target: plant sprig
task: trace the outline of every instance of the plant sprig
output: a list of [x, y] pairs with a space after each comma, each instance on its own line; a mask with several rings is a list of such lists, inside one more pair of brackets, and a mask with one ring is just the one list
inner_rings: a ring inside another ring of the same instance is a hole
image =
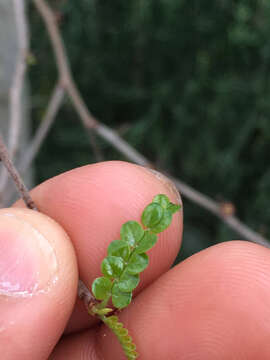
[[146, 251], [150, 250], [157, 242], [157, 234], [165, 230], [171, 223], [173, 214], [180, 209], [180, 205], [172, 204], [166, 195], [160, 194], [155, 196], [153, 200], [144, 210], [141, 217], [141, 224], [135, 221], [129, 221], [123, 224], [120, 231], [120, 239], [112, 241], [108, 247], [107, 255], [102, 262], [101, 269], [103, 276], [95, 279], [92, 285], [92, 292], [95, 298], [100, 301], [89, 308], [90, 313], [99, 317], [116, 335], [126, 355], [129, 360], [136, 359], [139, 355], [135, 352], [136, 347], [131, 338], [128, 334], [128, 330], [124, 328], [116, 315], [108, 316], [113, 310], [109, 305], [111, 302], [115, 309], [122, 309], [129, 305], [132, 299], [132, 293], [138, 285], [140, 280], [139, 275], [149, 265], [149, 259]]

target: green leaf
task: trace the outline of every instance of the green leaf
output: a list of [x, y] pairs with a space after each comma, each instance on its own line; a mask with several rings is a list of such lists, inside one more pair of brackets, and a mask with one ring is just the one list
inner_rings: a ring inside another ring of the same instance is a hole
[[113, 294], [112, 295], [112, 302], [115, 307], [119, 309], [121, 309], [129, 305], [131, 301], [132, 297], [132, 294], [127, 292], [121, 292], [117, 285], [115, 284], [113, 288], [114, 290]]
[[123, 240], [115, 240], [111, 242], [108, 248], [108, 255], [113, 256], [118, 256], [126, 260], [129, 258], [130, 252], [130, 248], [128, 244]]
[[169, 210], [165, 210], [164, 213], [164, 214], [161, 220], [155, 227], [151, 228], [151, 232], [152, 231], [155, 233], [159, 233], [165, 230], [170, 224], [172, 220], [172, 215]]
[[114, 284], [113, 288], [114, 294], [115, 292], [115, 285], [120, 291], [125, 292], [131, 292], [136, 288], [139, 283], [139, 276], [137, 275], [133, 275], [129, 274], [125, 271], [123, 275], [121, 277], [119, 281], [118, 281]]
[[157, 235], [153, 233], [150, 231], [145, 231], [145, 233], [143, 237], [137, 246], [135, 250], [135, 253], [139, 254], [147, 251], [153, 247], [157, 241]]
[[94, 294], [95, 298], [99, 300], [103, 300], [109, 297], [110, 297], [112, 286], [112, 282], [107, 278], [104, 277], [100, 277], [95, 279], [92, 285], [92, 293]]
[[172, 203], [170, 203], [167, 208], [166, 210], [170, 212], [171, 214], [172, 215], [180, 209], [180, 205], [176, 205]]
[[153, 200], [153, 203], [159, 203], [163, 208], [167, 208], [170, 203], [170, 202], [169, 198], [166, 195], [162, 194], [158, 194], [160, 195], [156, 195]]
[[138, 274], [144, 270], [148, 265], [149, 263], [149, 259], [147, 255], [148, 254], [143, 253], [141, 254], [133, 254], [126, 268], [126, 271], [130, 274], [134, 275]]
[[131, 246], [135, 246], [136, 243], [140, 241], [144, 234], [144, 230], [143, 229], [139, 223], [135, 221], [129, 221], [122, 225], [120, 232], [121, 236], [121, 239], [125, 241]]
[[124, 261], [121, 257], [113, 256], [107, 256], [103, 261], [101, 266], [101, 270], [104, 275], [110, 278], [117, 278], [122, 274], [124, 267]]
[[146, 227], [151, 229], [160, 222], [163, 216], [163, 213], [164, 211], [161, 205], [157, 203], [151, 203], [145, 208], [142, 214], [141, 220], [143, 225]]

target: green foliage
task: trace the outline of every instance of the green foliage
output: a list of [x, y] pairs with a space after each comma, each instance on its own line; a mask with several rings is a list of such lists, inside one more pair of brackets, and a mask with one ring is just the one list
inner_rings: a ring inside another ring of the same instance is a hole
[[142, 215], [142, 219], [141, 220], [144, 226], [149, 228], [153, 228], [154, 226], [160, 222], [163, 216], [163, 209], [160, 205], [156, 203], [151, 203], [153, 204], [148, 205], [144, 211]]
[[146, 230], [143, 237], [139, 243], [134, 251], [135, 253], [139, 254], [143, 253], [147, 251], [153, 247], [157, 241], [157, 235], [153, 233], [149, 230], [148, 231]]
[[110, 280], [108, 278], [104, 277], [100, 277], [100, 278], [95, 279], [92, 285], [92, 291], [97, 300], [102, 300], [106, 299], [110, 296], [111, 292], [112, 284]]
[[142, 215], [142, 219], [141, 220], [144, 226], [150, 229], [154, 233], [158, 233], [164, 231], [170, 224], [172, 220], [172, 216], [175, 212], [179, 210], [180, 206], [170, 203], [167, 197], [162, 197], [159, 195], [154, 198], [153, 203], [149, 204], [145, 209]]
[[137, 221], [129, 221], [122, 225], [120, 232], [121, 239], [112, 241], [108, 248], [108, 256], [102, 261], [101, 270], [104, 276], [96, 279], [92, 285], [92, 291], [95, 297], [99, 300], [105, 300], [102, 307], [106, 307], [111, 296], [112, 302], [116, 308], [121, 309], [125, 307], [131, 302], [132, 296], [132, 291], [136, 288], [139, 283], [139, 274], [147, 268], [149, 261], [148, 255], [145, 252], [153, 247], [158, 239], [156, 233], [164, 231], [170, 224], [172, 220], [172, 214], [181, 207], [170, 202], [167, 196], [162, 194], [155, 197], [152, 203], [147, 206], [144, 210], [141, 217], [144, 228]]
[[140, 224], [135, 221], [130, 221], [128, 222], [127, 222], [122, 226], [120, 231], [121, 239], [126, 242], [129, 246], [134, 247], [142, 238], [144, 234], [144, 232]]
[[105, 317], [113, 310], [107, 307], [110, 300], [115, 308], [122, 309], [129, 305], [132, 299], [132, 293], [138, 285], [140, 280], [139, 274], [146, 269], [149, 263], [148, 255], [145, 252], [153, 247], [157, 241], [157, 237], [156, 233], [163, 231], [170, 225], [172, 218], [172, 214], [181, 207], [171, 203], [166, 195], [160, 194], [154, 198], [152, 203], [145, 208], [142, 214], [142, 225], [135, 221], [129, 221], [122, 225], [120, 232], [121, 239], [112, 241], [108, 247], [108, 256], [102, 261], [101, 270], [104, 276], [95, 279], [92, 285], [92, 292], [97, 300], [103, 300], [97, 305], [93, 305], [89, 312], [100, 317], [104, 323], [108, 325], [114, 332], [118, 338], [128, 359], [137, 359], [137, 354], [135, 351], [135, 346], [132, 342], [131, 338], [127, 335], [127, 331], [115, 316]]

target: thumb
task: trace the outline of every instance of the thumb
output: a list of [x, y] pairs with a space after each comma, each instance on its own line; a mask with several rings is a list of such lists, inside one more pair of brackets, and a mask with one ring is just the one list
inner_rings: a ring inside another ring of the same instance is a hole
[[40, 213], [26, 209], [9, 208], [0, 210], [0, 340], [1, 358], [6, 360], [21, 359], [47, 359], [62, 333], [72, 311], [76, 297], [78, 276], [76, 259], [74, 251], [68, 236], [58, 224], [48, 217]]

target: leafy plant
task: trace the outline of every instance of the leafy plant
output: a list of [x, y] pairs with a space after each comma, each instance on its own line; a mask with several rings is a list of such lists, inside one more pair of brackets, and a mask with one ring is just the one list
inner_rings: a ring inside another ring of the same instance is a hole
[[[92, 285], [92, 292], [98, 302], [89, 307], [89, 313], [99, 317], [114, 333], [117, 337], [123, 349], [128, 360], [137, 359], [138, 355], [136, 351], [136, 347], [128, 333], [128, 331], [113, 312], [124, 308], [130, 304], [132, 297], [132, 293], [138, 285], [140, 280], [139, 275], [148, 265], [149, 259], [146, 252], [154, 246], [157, 241], [157, 234], [165, 230], [171, 223], [173, 214], [181, 207], [172, 203], [165, 194], [158, 194], [153, 200], [144, 210], [141, 217], [141, 224], [135, 221], [129, 221], [123, 224], [120, 231], [120, 239], [112, 241], [108, 247], [107, 255], [102, 262], [101, 269], [103, 276], [95, 279]], [[115, 308], [110, 307], [110, 303]]]

